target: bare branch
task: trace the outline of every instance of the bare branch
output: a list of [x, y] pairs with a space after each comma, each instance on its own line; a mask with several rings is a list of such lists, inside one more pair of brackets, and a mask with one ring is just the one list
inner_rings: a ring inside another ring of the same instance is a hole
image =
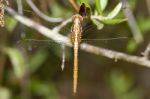
[[[84, 43], [82, 43], [80, 47], [83, 50], [87, 52], [92, 53], [97, 55], [101, 55], [111, 59], [115, 59], [122, 60], [132, 63], [139, 65], [145, 66], [146, 67], [150, 67], [150, 60], [147, 59], [143, 57], [129, 55], [127, 54], [115, 51], [114, 51], [107, 49], [99, 47], [98, 47]], [[58, 43], [59, 43], [61, 42], [58, 42], [58, 37], [60, 41], [61, 38], [61, 41], [65, 44], [67, 45], [65, 46], [71, 46], [69, 42], [68, 44], [69, 40], [70, 42], [69, 38], [66, 37], [53, 30], [51, 30], [33, 21], [32, 20], [25, 17], [19, 15], [12, 9], [7, 7], [6, 9], [7, 11], [8, 12], [17, 20], [23, 24], [38, 31], [39, 32], [43, 35], [53, 40]]]
[[[23, 15], [23, 7], [22, 0], [16, 0], [17, 4], [18, 12], [20, 15]], [[25, 38], [25, 34], [24, 27], [21, 23], [20, 27], [20, 31], [21, 35], [19, 35], [23, 38]]]
[[17, 3], [18, 9], [18, 13], [22, 15], [23, 15], [23, 9], [22, 0], [18, 0], [16, 1]]
[[150, 54], [150, 42], [149, 42], [144, 52], [142, 53], [144, 57], [148, 59]]
[[26, 1], [28, 4], [32, 9], [35, 13], [43, 19], [49, 22], [62, 22], [63, 20], [63, 18], [55, 18], [48, 16], [43, 13], [36, 7], [32, 1], [33, 0], [26, 0]]
[[61, 43], [58, 41], [62, 41], [62, 43], [65, 42], [63, 43], [67, 43], [68, 47], [70, 44], [67, 42], [71, 42], [70, 41], [67, 37], [63, 36], [62, 35], [58, 33], [54, 30], [49, 29], [33, 21], [32, 20], [22, 16], [18, 14], [17, 15], [17, 11], [16, 13], [12, 8], [6, 7], [7, 12], [8, 12], [17, 20], [21, 23], [25, 25], [38, 31], [43, 35], [47, 37], [52, 39], [53, 40], [58, 43]]
[[132, 32], [134, 38], [136, 42], [137, 43], [141, 43], [143, 40], [142, 34], [138, 26], [134, 16], [131, 10], [130, 10], [128, 2], [124, 2], [126, 3], [126, 8], [124, 10], [124, 14], [125, 16], [128, 20], [127, 21], [130, 28]]
[[53, 29], [55, 29], [55, 31], [59, 32], [61, 29], [69, 23], [71, 22], [72, 18], [70, 18], [64, 21], [59, 25], [54, 27]]
[[82, 48], [83, 50], [97, 55], [101, 55], [111, 59], [120, 60], [122, 60], [132, 63], [139, 65], [146, 66], [146, 67], [150, 67], [150, 61], [147, 59], [143, 57], [134, 56], [119, 52], [110, 50], [109, 49], [105, 49], [100, 47], [93, 46], [88, 44], [82, 44], [81, 46], [81, 50]]
[[78, 6], [75, 2], [75, 0], [68, 0], [72, 6], [75, 10], [77, 13], [79, 11], [79, 7]]

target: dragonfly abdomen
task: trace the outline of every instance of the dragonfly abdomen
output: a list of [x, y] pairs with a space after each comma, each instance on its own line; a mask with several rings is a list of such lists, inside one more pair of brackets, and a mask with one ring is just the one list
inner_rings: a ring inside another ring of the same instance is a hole
[[74, 60], [73, 73], [73, 93], [74, 95], [77, 91], [78, 77], [78, 43], [74, 42]]

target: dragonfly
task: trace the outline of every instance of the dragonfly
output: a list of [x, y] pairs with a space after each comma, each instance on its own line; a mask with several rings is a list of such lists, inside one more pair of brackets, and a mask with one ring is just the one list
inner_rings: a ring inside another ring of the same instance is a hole
[[[83, 22], [89, 12], [90, 9], [87, 7], [86, 7], [84, 3], [82, 3], [79, 9], [78, 13], [72, 16], [72, 24], [70, 34], [70, 41], [72, 42], [70, 42], [73, 48], [73, 61], [74, 59], [73, 66], [73, 94], [74, 96], [77, 92], [78, 80], [78, 53], [80, 45], [82, 41], [83, 40], [91, 41], [89, 40], [91, 39], [82, 39], [83, 34], [81, 33], [85, 32], [83, 30]], [[101, 40], [108, 40], [119, 39], [123, 39], [128, 37], [120, 37], [118, 38], [102, 39], [92, 39], [92, 41]], [[33, 42], [37, 41], [38, 43], [43, 42], [42, 40], [28, 39], [25, 40], [28, 41], [32, 41], [30, 42], [34, 41]], [[62, 65], [63, 64], [65, 60], [64, 59], [64, 58], [65, 57], [63, 53]], [[45, 41], [47, 41], [46, 39]]]

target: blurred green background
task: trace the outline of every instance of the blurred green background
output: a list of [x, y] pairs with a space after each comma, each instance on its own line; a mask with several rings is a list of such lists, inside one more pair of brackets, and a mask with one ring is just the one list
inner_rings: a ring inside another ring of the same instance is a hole
[[[66, 58], [65, 67], [63, 71], [61, 70], [62, 56], [63, 51], [60, 45], [52, 41], [48, 42], [22, 42], [23, 39], [47, 40], [48, 39], [36, 31], [20, 23], [11, 16], [6, 11], [5, 16], [5, 27], [0, 29], [0, 41], [1, 45], [0, 56], [0, 99], [75, 99], [142, 99], [150, 99], [150, 72], [149, 68], [118, 60], [119, 61], [112, 60], [105, 57], [99, 56], [79, 50], [79, 75], [77, 96], [72, 96], [72, 86], [73, 78], [72, 80], [73, 56], [73, 50], [69, 47], [65, 47]], [[127, 39], [109, 40], [102, 41], [86, 42], [93, 45], [102, 47], [117, 51], [122, 52], [133, 55], [137, 55], [141, 56], [141, 54], [145, 49], [149, 41], [150, 35], [150, 7], [149, 9], [150, 4], [149, 0], [127, 0], [128, 6], [124, 6], [115, 18], [119, 20], [110, 20], [102, 22], [96, 21], [91, 21], [87, 20], [84, 24], [83, 34], [83, 38], [94, 39], [99, 39], [123, 37], [127, 37]], [[34, 3], [39, 10], [48, 16], [52, 17], [56, 17], [69, 18], [75, 13], [73, 9], [68, 0], [33, 0]], [[80, 2], [84, 2], [88, 7], [90, 4], [91, 10], [91, 14], [97, 13], [100, 15], [108, 15], [115, 7], [120, 1], [118, 0], [78, 0], [78, 4], [80, 5]], [[29, 6], [26, 2], [26, 0], [22, 0], [23, 11], [23, 15], [45, 26], [45, 27], [52, 28], [61, 23], [51, 23], [44, 20], [37, 15]], [[128, 7], [134, 16], [141, 34], [140, 34], [143, 39], [138, 42], [134, 39], [133, 34], [131, 28], [128, 24], [128, 21], [121, 21], [127, 18], [125, 11]], [[17, 0], [9, 0], [9, 7], [13, 8], [16, 12], [18, 9]], [[64, 35], [68, 35], [70, 32], [71, 22], [60, 31]], [[104, 6], [99, 6], [102, 4]]]

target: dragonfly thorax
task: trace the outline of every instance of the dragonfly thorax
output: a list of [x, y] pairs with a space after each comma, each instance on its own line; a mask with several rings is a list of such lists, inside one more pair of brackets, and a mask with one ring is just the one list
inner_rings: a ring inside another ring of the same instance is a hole
[[72, 45], [74, 46], [75, 42], [76, 43], [80, 44], [81, 40], [82, 26], [83, 17], [81, 15], [77, 14], [72, 17], [73, 24], [71, 28], [71, 37], [70, 37]]

